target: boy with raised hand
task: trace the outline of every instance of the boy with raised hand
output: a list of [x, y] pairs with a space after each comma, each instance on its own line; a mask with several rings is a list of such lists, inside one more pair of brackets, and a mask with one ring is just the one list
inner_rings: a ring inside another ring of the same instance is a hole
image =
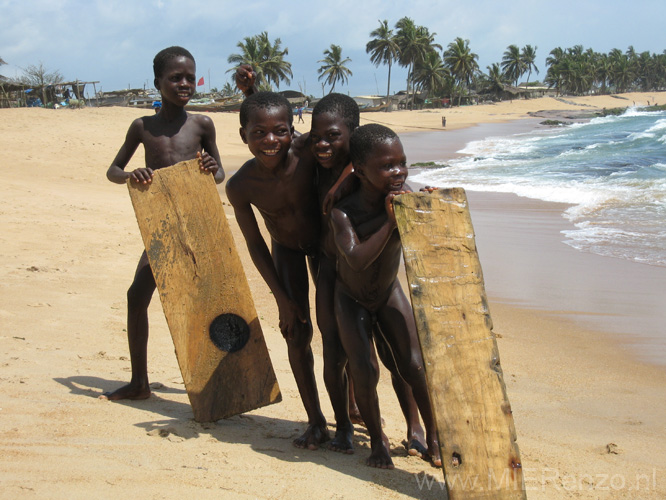
[[[154, 171], [183, 161], [199, 158], [200, 168], [212, 174], [218, 184], [224, 180], [224, 173], [215, 140], [215, 129], [212, 120], [208, 116], [188, 114], [184, 108], [194, 94], [196, 88], [195, 63], [193, 56], [185, 48], [174, 46], [160, 51], [155, 57], [153, 63], [155, 87], [162, 93], [162, 107], [159, 113], [134, 120], [130, 126], [123, 144], [107, 172], [107, 179], [122, 185], [128, 180], [147, 185], [151, 183]], [[130, 383], [112, 392], [105, 393], [99, 398], [111, 400], [132, 399], [147, 399], [151, 394], [147, 372], [148, 308], [156, 286], [145, 250], [139, 260], [133, 282], [127, 293], [128, 308], [127, 332], [130, 354], [132, 375]], [[145, 166], [130, 172], [124, 170], [140, 144], [145, 148]]]
[[427, 430], [428, 453], [434, 464], [441, 467], [441, 459], [414, 319], [409, 301], [404, 294], [397, 279], [402, 250], [392, 206], [392, 198], [406, 191], [407, 165], [401, 141], [393, 131], [381, 125], [372, 124], [357, 128], [350, 140], [350, 152], [355, 174], [361, 182], [358, 190], [341, 200], [331, 212], [330, 221], [337, 253], [337, 277], [334, 301], [340, 339], [349, 360], [349, 369], [354, 380], [358, 406], [371, 438], [371, 454], [367, 461], [368, 465], [380, 468], [393, 468], [387, 440], [381, 429], [381, 419], [377, 394], [378, 371], [372, 356], [375, 335], [380, 335], [392, 352], [399, 373], [410, 386]]
[[[289, 360], [308, 418], [308, 427], [304, 434], [292, 442], [296, 447], [314, 450], [328, 439], [326, 421], [321, 411], [314, 373], [314, 359], [310, 344], [313, 331], [309, 311], [309, 290], [308, 265], [313, 276], [316, 276], [320, 225], [317, 196], [314, 186], [314, 167], [312, 157], [298, 157], [291, 147], [293, 132], [293, 115], [289, 102], [281, 95], [270, 92], [251, 93], [240, 108], [240, 134], [253, 156], [227, 182], [226, 191], [253, 262], [274, 295], [279, 311], [279, 327], [287, 343]], [[253, 209], [253, 205], [261, 213], [271, 239], [271, 251], [261, 234]]]

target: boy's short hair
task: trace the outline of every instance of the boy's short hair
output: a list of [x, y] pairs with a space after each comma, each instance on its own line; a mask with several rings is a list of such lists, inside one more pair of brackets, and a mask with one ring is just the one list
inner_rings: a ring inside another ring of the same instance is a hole
[[241, 105], [240, 112], [240, 121], [241, 127], [245, 128], [250, 119], [250, 115], [255, 111], [259, 109], [284, 108], [288, 116], [288, 122], [291, 127], [293, 124], [293, 115], [290, 103], [283, 95], [273, 92], [258, 92], [246, 98]]
[[353, 98], [343, 94], [337, 93], [330, 93], [321, 99], [315, 106], [312, 113], [313, 118], [320, 114], [331, 113], [341, 117], [351, 134], [359, 125], [360, 119], [360, 113], [358, 105]]
[[173, 46], [164, 49], [157, 53], [153, 61], [154, 78], [159, 78], [162, 76], [168, 62], [175, 57], [183, 56], [189, 58], [196, 64], [194, 58], [190, 52], [182, 47], [178, 46]]
[[382, 143], [391, 142], [394, 140], [399, 139], [397, 134], [391, 129], [382, 125], [373, 123], [358, 127], [352, 134], [350, 140], [350, 156], [353, 165], [364, 165], [373, 148], [378, 144]]

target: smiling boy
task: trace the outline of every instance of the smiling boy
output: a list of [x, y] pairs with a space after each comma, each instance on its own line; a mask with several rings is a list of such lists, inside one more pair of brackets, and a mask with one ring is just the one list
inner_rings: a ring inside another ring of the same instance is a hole
[[[183, 109], [195, 93], [196, 71], [194, 58], [185, 48], [174, 46], [160, 51], [155, 57], [153, 63], [155, 88], [161, 92], [162, 106], [159, 113], [134, 120], [130, 126], [124, 142], [107, 172], [107, 178], [114, 183], [125, 184], [129, 178], [133, 182], [150, 185], [155, 170], [173, 165], [179, 162], [199, 158], [201, 169], [211, 173], [218, 184], [224, 180], [224, 173], [215, 140], [215, 130], [212, 120], [204, 115], [191, 115]], [[128, 308], [127, 329], [132, 374], [130, 383], [112, 392], [105, 393], [99, 398], [112, 400], [131, 399], [147, 399], [151, 394], [147, 372], [148, 308], [156, 286], [145, 250], [139, 260], [133, 282], [127, 293]], [[124, 170], [140, 144], [145, 148], [145, 166], [130, 172]]]
[[435, 427], [411, 305], [401, 289], [397, 278], [402, 250], [392, 206], [393, 197], [404, 192], [407, 175], [406, 157], [400, 140], [393, 131], [381, 125], [372, 124], [357, 128], [350, 139], [350, 153], [355, 173], [361, 183], [359, 189], [342, 200], [331, 212], [330, 221], [337, 253], [337, 278], [334, 295], [335, 312], [341, 341], [349, 360], [349, 368], [355, 383], [357, 402], [371, 438], [371, 454], [367, 461], [368, 465], [380, 468], [393, 468], [387, 440], [381, 429], [381, 419], [377, 394], [378, 370], [372, 359], [373, 346], [378, 335], [390, 348], [400, 375], [410, 386], [427, 430], [428, 453], [434, 464], [441, 466], [441, 462]]
[[[336, 419], [336, 433], [330, 444], [331, 449], [345, 453], [352, 453], [353, 422], [363, 424], [355, 400], [352, 381], [345, 369], [347, 358], [341, 343], [334, 311], [334, 292], [336, 280], [336, 248], [329, 222], [330, 209], [328, 205], [335, 198], [342, 198], [358, 188], [358, 178], [351, 174], [350, 136], [359, 125], [360, 115], [358, 106], [352, 98], [343, 94], [331, 93], [322, 98], [313, 109], [311, 130], [307, 142], [310, 150], [317, 161], [316, 170], [316, 180], [322, 218], [321, 229], [319, 269], [316, 281], [316, 299], [317, 323], [322, 334], [324, 365], [324, 378]], [[393, 385], [407, 424], [407, 438], [404, 442], [409, 455], [422, 457], [427, 455], [424, 432], [420, 424], [418, 408], [410, 387], [399, 374], [390, 350], [379, 334], [376, 338], [377, 351], [383, 363], [391, 372]], [[376, 359], [372, 350], [372, 362], [376, 364]]]
[[[309, 311], [309, 297], [308, 264], [312, 274], [316, 277], [320, 222], [314, 180], [313, 160], [308, 157], [298, 157], [292, 148], [293, 116], [289, 102], [281, 95], [269, 91], [251, 94], [243, 103], [240, 112], [240, 136], [253, 155], [229, 180], [226, 186], [226, 192], [247, 245], [252, 260], [273, 294], [279, 308], [279, 327], [287, 343], [289, 361], [308, 417], [308, 427], [304, 434], [292, 442], [296, 447], [314, 449], [329, 439], [326, 421], [321, 411], [314, 373], [314, 359], [310, 344], [313, 332]], [[257, 208], [263, 218], [271, 240], [270, 252], [261, 233], [252, 206]]]

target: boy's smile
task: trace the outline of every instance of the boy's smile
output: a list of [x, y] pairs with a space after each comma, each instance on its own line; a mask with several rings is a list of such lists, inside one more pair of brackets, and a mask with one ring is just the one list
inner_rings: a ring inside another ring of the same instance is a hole
[[310, 135], [311, 145], [311, 150], [313, 154], [322, 167], [329, 169], [336, 167], [345, 167], [349, 162], [349, 144], [350, 132], [342, 118], [332, 113], [323, 113], [313, 117]]
[[253, 111], [246, 126], [240, 129], [241, 138], [255, 158], [265, 167], [270, 169], [277, 168], [286, 156], [291, 145], [293, 129], [289, 122], [289, 110], [274, 107], [266, 109], [257, 109]]
[[169, 61], [161, 77], [155, 79], [156, 88], [161, 91], [162, 100], [180, 106], [185, 106], [192, 97], [195, 91], [195, 85], [196, 79], [195, 72], [196, 70], [194, 61], [184, 56], [178, 56]]
[[370, 186], [384, 194], [391, 192], [402, 190], [408, 174], [404, 150], [400, 140], [396, 139], [375, 145], [364, 164], [359, 167], [360, 177]]

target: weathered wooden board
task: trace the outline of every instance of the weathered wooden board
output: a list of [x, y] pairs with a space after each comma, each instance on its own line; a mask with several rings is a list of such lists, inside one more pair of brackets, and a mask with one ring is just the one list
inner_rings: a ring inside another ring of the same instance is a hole
[[412, 193], [396, 197], [394, 207], [404, 253], [405, 265], [433, 409], [436, 419], [445, 477], [450, 499], [506, 499], [525, 498], [524, 482], [514, 423], [499, 361], [499, 355], [488, 308], [481, 268], [476, 248], [473, 227], [464, 190], [459, 187], [427, 193]]
[[180, 368], [196, 420], [202, 422], [213, 421], [280, 401], [281, 396], [244, 271], [241, 264], [212, 175], [201, 172], [196, 159], [156, 171], [151, 184], [146, 186], [128, 182], [130, 195], [169, 328], [173, 339]]

